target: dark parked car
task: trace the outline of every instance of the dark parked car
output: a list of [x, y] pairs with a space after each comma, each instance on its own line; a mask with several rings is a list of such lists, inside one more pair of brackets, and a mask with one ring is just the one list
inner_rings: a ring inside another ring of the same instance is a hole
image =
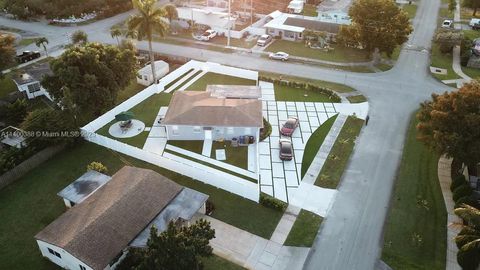
[[285, 136], [292, 136], [292, 135], [299, 124], [299, 121], [297, 117], [289, 117], [287, 121], [285, 122], [280, 130], [280, 133]]
[[280, 150], [279, 152], [279, 156], [281, 160], [292, 160], [293, 156], [293, 148], [292, 143], [290, 140], [286, 139], [280, 139], [279, 142], [279, 146]]
[[25, 63], [38, 58], [42, 56], [41, 55], [40, 52], [36, 51], [25, 51], [21, 54], [16, 56], [16, 59], [18, 63]]

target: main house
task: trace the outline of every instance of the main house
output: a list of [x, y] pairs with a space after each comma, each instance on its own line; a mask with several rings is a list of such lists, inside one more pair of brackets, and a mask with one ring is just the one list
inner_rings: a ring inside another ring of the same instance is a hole
[[160, 232], [166, 229], [170, 220], [179, 223], [188, 222], [197, 212], [204, 213], [207, 195], [179, 185], [165, 177], [151, 170], [132, 167], [124, 167], [110, 178], [101, 174], [88, 172], [60, 193], [69, 207], [72, 201], [78, 203], [38, 233], [35, 237], [42, 255], [61, 267], [66, 269], [93, 270], [106, 270], [113, 269], [127, 251], [129, 246], [140, 247], [145, 247], [149, 236], [149, 230], [154, 225]]
[[224, 85], [209, 85], [206, 91], [177, 91], [173, 96], [164, 119], [160, 123], [166, 127], [167, 137], [168, 140], [229, 140], [243, 136], [252, 136], [258, 141], [260, 130], [263, 126], [262, 103], [260, 99], [261, 95], [261, 91], [258, 86]]

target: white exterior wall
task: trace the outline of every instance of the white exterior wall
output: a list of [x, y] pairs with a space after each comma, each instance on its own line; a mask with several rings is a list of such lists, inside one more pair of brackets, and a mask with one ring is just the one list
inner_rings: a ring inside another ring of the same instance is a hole
[[27, 84], [19, 85], [17, 83], [17, 87], [20, 92], [24, 92], [26, 95], [28, 99], [33, 99], [40, 96], [46, 96], [49, 100], [53, 100], [49, 94], [48, 94], [47, 90], [40, 85], [40, 90], [32, 93], [29, 92], [28, 86], [31, 85], [38, 83], [39, 83], [37, 80], [36, 82], [32, 82]]
[[[272, 28], [267, 28], [267, 34], [271, 35], [274, 37], [280, 37], [284, 40], [295, 41], [302, 39], [300, 36], [300, 33], [299, 33], [288, 31]], [[293, 35], [293, 37], [290, 37], [290, 35]], [[288, 34], [285, 34], [286, 33]]]
[[[88, 270], [93, 270], [93, 269], [63, 249], [40, 240], [36, 240], [42, 255], [54, 263], [61, 267], [65, 269], [70, 269], [74, 270], [76, 269], [80, 270], [80, 265], [84, 266]], [[62, 256], [59, 258], [48, 251], [48, 247], [49, 248], [57, 252]], [[107, 265], [107, 270], [110, 268]]]
[[64, 198], [63, 199], [64, 203], [67, 208], [71, 208], [72, 206], [71, 202], [68, 200]]
[[[198, 131], [199, 129], [193, 126], [171, 125], [166, 126], [167, 136], [168, 140], [205, 140], [204, 136], [205, 132], [203, 127], [199, 127], [201, 131]], [[232, 138], [246, 135], [250, 136], [254, 136], [257, 141], [258, 137], [259, 128], [255, 127], [212, 127], [212, 140], [218, 140], [222, 139], [227, 140], [231, 140]], [[177, 132], [174, 132], [176, 126], [178, 128]]]

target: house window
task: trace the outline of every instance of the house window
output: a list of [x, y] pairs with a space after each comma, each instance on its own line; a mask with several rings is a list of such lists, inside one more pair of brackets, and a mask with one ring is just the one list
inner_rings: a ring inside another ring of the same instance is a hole
[[28, 85], [28, 89], [29, 93], [33, 93], [41, 90], [40, 87], [40, 83], [37, 82], [37, 83], [32, 84]]
[[179, 135], [179, 127], [177, 126], [172, 126], [172, 134], [175, 135]]
[[50, 254], [51, 253], [53, 255], [57, 256], [55, 257], [61, 258], [61, 255], [57, 252], [50, 248], [47, 248]]
[[80, 265], [79, 264], [80, 270], [86, 270], [86, 267], [82, 265]]
[[203, 129], [199, 126], [194, 126], [193, 128], [193, 132], [196, 133], [200, 133], [202, 130]]

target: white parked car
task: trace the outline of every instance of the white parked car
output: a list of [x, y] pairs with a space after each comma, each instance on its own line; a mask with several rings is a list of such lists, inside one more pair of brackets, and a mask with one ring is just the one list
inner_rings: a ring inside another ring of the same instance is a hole
[[257, 45], [260, 46], [265, 46], [271, 42], [272, 40], [272, 36], [268, 35], [262, 35], [258, 38], [257, 43]]
[[453, 27], [453, 20], [444, 20], [441, 27], [444, 28], [449, 28]]
[[289, 54], [288, 54], [284, 52], [277, 52], [275, 53], [270, 53], [269, 56], [270, 59], [286, 61], [288, 60]]
[[207, 41], [211, 40], [212, 39], [218, 35], [217, 31], [210, 29], [208, 30], [207, 30], [200, 36], [200, 40]]
[[474, 18], [470, 20], [469, 25], [471, 27], [473, 27], [479, 24], [480, 24], [480, 19], [476, 18]]

